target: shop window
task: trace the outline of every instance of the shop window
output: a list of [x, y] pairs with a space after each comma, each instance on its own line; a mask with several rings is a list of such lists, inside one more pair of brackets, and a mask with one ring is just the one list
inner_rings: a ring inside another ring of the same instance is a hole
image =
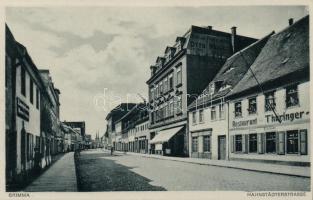
[[204, 119], [203, 110], [199, 110], [199, 121], [200, 123], [204, 122]]
[[235, 117], [241, 117], [242, 115], [242, 109], [241, 102], [237, 102], [234, 104], [235, 108]]
[[249, 134], [249, 152], [252, 153], [256, 153], [257, 151], [257, 134]]
[[220, 119], [224, 119], [225, 117], [224, 103], [221, 103], [219, 106], [219, 117]]
[[30, 101], [33, 105], [33, 94], [34, 96], [33, 92], [34, 88], [33, 87], [34, 85], [32, 79], [30, 79]]
[[272, 111], [272, 109], [275, 109], [276, 105], [275, 101], [274, 92], [269, 92], [265, 94], [265, 111]]
[[299, 104], [298, 93], [298, 89], [297, 85], [292, 85], [294, 86], [290, 86], [286, 88], [286, 105], [287, 109], [289, 107], [295, 106]]
[[274, 132], [270, 132], [266, 133], [266, 153], [276, 153], [276, 133]]
[[299, 151], [299, 145], [298, 130], [294, 130], [290, 131], [287, 131], [287, 153], [292, 154], [297, 154]]
[[203, 136], [203, 152], [210, 152], [211, 150], [210, 140], [210, 136], [208, 134], [207, 136]]
[[193, 112], [192, 113], [192, 123], [195, 124], [197, 123], [196, 114], [198, 113], [195, 111]]
[[256, 114], [257, 110], [257, 106], [256, 97], [249, 99], [248, 100], [249, 105], [248, 109], [248, 113], [251, 114]]
[[181, 64], [178, 68], [177, 66], [176, 76], [177, 74], [177, 85], [181, 84], [182, 82], [182, 73]]
[[235, 135], [235, 151], [238, 152], [242, 152], [242, 135]]
[[23, 94], [26, 98], [26, 73], [24, 68], [22, 66], [21, 68], [21, 90], [22, 96]]
[[171, 73], [168, 78], [169, 84], [169, 88], [170, 90], [173, 89], [173, 74]]
[[198, 152], [198, 137], [192, 137], [192, 152]]
[[214, 105], [212, 108], [211, 106], [211, 120], [216, 120], [216, 110]]

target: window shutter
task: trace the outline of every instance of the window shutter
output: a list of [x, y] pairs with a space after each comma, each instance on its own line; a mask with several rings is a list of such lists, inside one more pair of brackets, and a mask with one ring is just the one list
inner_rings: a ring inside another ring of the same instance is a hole
[[247, 153], [248, 151], [248, 134], [244, 134], [246, 135], [242, 135], [242, 151], [243, 153]]
[[300, 130], [300, 154], [303, 155], [307, 155], [307, 131], [306, 129], [304, 130]]
[[278, 149], [277, 153], [280, 155], [284, 155], [285, 153], [285, 132], [278, 132]]
[[264, 152], [264, 134], [262, 133], [258, 133], [257, 136], [257, 146], [258, 152], [259, 154], [263, 154]]
[[233, 134], [230, 138], [231, 139], [230, 144], [231, 153], [234, 153], [235, 144], [234, 146], [235, 139], [234, 137], [235, 137]]

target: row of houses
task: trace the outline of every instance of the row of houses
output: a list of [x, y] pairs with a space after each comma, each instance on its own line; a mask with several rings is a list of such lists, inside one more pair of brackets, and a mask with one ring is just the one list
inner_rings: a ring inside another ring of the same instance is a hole
[[117, 150], [175, 156], [192, 157], [208, 159], [249, 160], [267, 162], [277, 162], [300, 165], [309, 165], [310, 140], [309, 71], [309, 15], [295, 22], [289, 18], [289, 26], [279, 32], [271, 32], [262, 38], [258, 39], [238, 35], [235, 27], [231, 27], [231, 33], [214, 30], [212, 26], [204, 27], [192, 26], [183, 36], [177, 37], [173, 46], [167, 46], [163, 56], [157, 57], [155, 64], [151, 66], [151, 76], [147, 82], [149, 93], [148, 101], [140, 104], [124, 103], [117, 106], [107, 116], [106, 144]]
[[33, 61], [26, 48], [20, 43], [16, 41], [7, 24], [5, 29], [6, 37], [5, 66], [5, 88], [6, 108], [5, 112], [6, 130], [6, 181], [7, 189], [13, 189], [21, 186], [29, 180], [32, 175], [37, 174], [44, 168], [50, 165], [53, 159], [57, 154], [78, 149], [83, 142], [83, 134], [74, 126], [70, 122], [60, 122], [60, 90], [55, 87], [50, 74], [49, 70], [39, 70]]

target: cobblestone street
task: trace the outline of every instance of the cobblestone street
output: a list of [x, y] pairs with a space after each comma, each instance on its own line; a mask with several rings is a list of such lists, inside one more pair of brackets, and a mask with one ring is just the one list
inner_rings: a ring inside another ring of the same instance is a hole
[[210, 166], [166, 160], [157, 159], [131, 155], [116, 154], [112, 156], [107, 152], [99, 150], [81, 152], [80, 158], [78, 160], [78, 189], [81, 191], [134, 191], [164, 190], [175, 191], [213, 191], [217, 190], [262, 191], [310, 191], [310, 178], [305, 178], [282, 175], [248, 171], [244, 170]]

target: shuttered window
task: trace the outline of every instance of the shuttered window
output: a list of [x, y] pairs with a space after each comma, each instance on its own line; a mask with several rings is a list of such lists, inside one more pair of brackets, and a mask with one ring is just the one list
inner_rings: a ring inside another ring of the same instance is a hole
[[249, 134], [249, 152], [252, 153], [256, 153], [257, 151], [257, 134]]
[[287, 153], [290, 154], [297, 154], [299, 151], [299, 145], [298, 130], [294, 130], [290, 131], [287, 131]]
[[235, 135], [235, 151], [238, 152], [242, 152], [242, 135]]
[[266, 153], [276, 153], [276, 132], [269, 132], [267, 133], [266, 134]]
[[307, 149], [307, 130], [300, 130], [300, 151], [301, 155], [306, 155], [308, 154]]

